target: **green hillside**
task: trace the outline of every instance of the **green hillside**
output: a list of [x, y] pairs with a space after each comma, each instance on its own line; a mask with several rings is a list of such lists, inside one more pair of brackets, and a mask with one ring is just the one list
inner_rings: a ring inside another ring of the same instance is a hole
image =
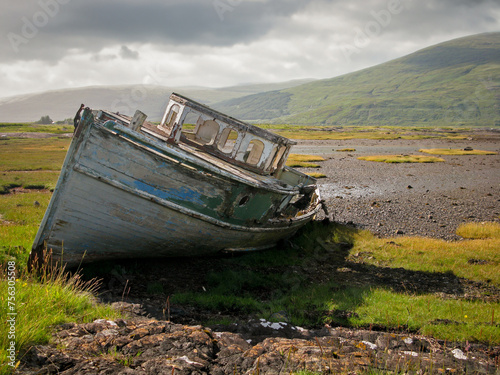
[[461, 38], [430, 47], [401, 58], [373, 67], [338, 77], [317, 81], [287, 89], [249, 96], [218, 103], [212, 106], [236, 117], [250, 121], [314, 125], [408, 125], [455, 126], [459, 125], [478, 126], [500, 126], [500, 33], [488, 33]]
[[160, 121], [169, 97], [172, 92], [177, 92], [209, 105], [216, 102], [272, 90], [277, 90], [289, 88], [311, 81], [311, 79], [304, 79], [284, 82], [261, 84], [250, 84], [220, 88], [194, 87], [172, 87], [149, 85], [93, 86], [63, 89], [4, 98], [0, 98], [0, 122], [29, 122], [39, 120], [41, 116], [49, 115], [53, 120], [62, 120], [73, 116], [81, 103], [94, 108], [114, 110], [126, 114], [133, 115], [136, 109], [139, 109], [148, 115], [148, 119], [152, 121]]

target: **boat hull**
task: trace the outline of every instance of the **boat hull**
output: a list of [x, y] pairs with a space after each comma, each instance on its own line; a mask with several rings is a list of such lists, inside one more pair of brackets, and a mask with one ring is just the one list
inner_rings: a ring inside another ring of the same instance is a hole
[[44, 251], [50, 252], [52, 261], [72, 267], [82, 263], [101, 260], [150, 257], [196, 256], [227, 250], [252, 250], [272, 247], [279, 241], [292, 235], [318, 212], [316, 208], [299, 217], [287, 220], [277, 220], [270, 218], [280, 203], [289, 198], [291, 193], [268, 188], [258, 188], [222, 173], [217, 174], [203, 165], [195, 165], [193, 158], [183, 158], [179, 150], [169, 154], [168, 146], [161, 149], [155, 144], [147, 144], [138, 139], [132, 139], [91, 121], [74, 139], [69, 150], [56, 188], [34, 243], [31, 258], [41, 258]]

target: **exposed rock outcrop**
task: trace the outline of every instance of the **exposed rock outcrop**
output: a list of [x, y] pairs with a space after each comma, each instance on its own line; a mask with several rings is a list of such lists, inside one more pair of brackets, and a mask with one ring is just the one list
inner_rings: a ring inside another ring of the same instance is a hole
[[325, 327], [318, 331], [310, 331], [284, 323], [272, 323], [264, 320], [252, 321], [243, 325], [233, 324], [224, 331], [198, 326], [187, 326], [164, 321], [137, 318], [129, 320], [97, 320], [92, 323], [62, 325], [54, 334], [52, 345], [34, 346], [22, 359], [18, 373], [23, 374], [231, 374], [287, 374], [303, 370], [321, 373], [358, 373], [369, 368], [383, 369], [400, 373], [416, 373], [441, 374], [445, 373], [498, 374], [500, 347], [488, 348], [478, 345], [461, 346], [422, 337], [372, 331]]

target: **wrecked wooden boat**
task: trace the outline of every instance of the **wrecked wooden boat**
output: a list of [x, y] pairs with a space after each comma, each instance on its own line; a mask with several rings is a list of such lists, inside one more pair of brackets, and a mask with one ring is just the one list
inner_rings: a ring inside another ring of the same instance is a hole
[[69, 149], [56, 187], [33, 244], [31, 259], [41, 259], [45, 252], [50, 252], [52, 261], [72, 267], [84, 262], [125, 258], [195, 256], [222, 251], [243, 251], [265, 249], [292, 235], [302, 226], [313, 218], [321, 207], [320, 195], [315, 179], [285, 165], [293, 141], [225, 115], [176, 93], [171, 96], [161, 123], [157, 125], [146, 121], [146, 115], [139, 111], [132, 117], [103, 110], [95, 111], [85, 108]]

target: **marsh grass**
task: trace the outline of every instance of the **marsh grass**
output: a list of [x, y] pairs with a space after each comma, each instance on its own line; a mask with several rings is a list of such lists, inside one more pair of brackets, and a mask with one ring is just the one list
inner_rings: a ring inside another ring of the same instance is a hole
[[[498, 223], [481, 224], [477, 223], [470, 223], [463, 226], [471, 236], [481, 232], [481, 239], [468, 239], [460, 241], [446, 241], [437, 239], [417, 237], [378, 238], [370, 234], [357, 237], [358, 240], [352, 250], [350, 258], [355, 261], [354, 253], [368, 253], [372, 255], [373, 259], [363, 259], [363, 263], [394, 268], [400, 267], [410, 270], [428, 272], [438, 272], [443, 273], [450, 272], [456, 276], [479, 282], [489, 283], [500, 286], [500, 253], [495, 249], [500, 249], [500, 237], [497, 230]], [[463, 232], [459, 228], [458, 233]]]
[[[90, 322], [98, 318], [118, 318], [121, 314], [107, 306], [98, 304], [93, 296], [98, 288], [98, 280], [83, 281], [79, 274], [69, 274], [62, 268], [49, 268], [46, 264], [35, 273], [29, 273], [16, 263], [15, 301], [16, 322], [15, 331], [16, 358], [18, 362], [31, 345], [44, 344], [50, 342], [53, 326], [67, 322]], [[8, 324], [1, 324], [0, 329], [0, 374], [9, 374], [11, 368], [7, 366], [8, 360], [7, 349], [11, 341], [8, 337]], [[7, 264], [3, 263], [0, 267], [0, 297], [1, 301], [0, 308], [1, 315], [5, 317], [12, 310], [8, 310], [7, 298], [8, 294], [7, 269]]]
[[40, 171], [8, 171], [0, 172], [0, 194], [8, 194], [12, 188], [21, 187], [27, 189], [45, 189], [52, 190], [55, 188], [60, 171], [38, 170]]
[[46, 125], [29, 123], [0, 123], [0, 133], [13, 133], [26, 132], [41, 133], [60, 134], [73, 133], [73, 126], [71, 125], [50, 124]]
[[435, 157], [424, 156], [420, 155], [375, 155], [371, 156], [366, 156], [358, 157], [359, 160], [371, 161], [389, 163], [425, 163], [444, 162], [444, 159]]
[[314, 178], [319, 179], [325, 178], [328, 176], [322, 173], [312, 172], [310, 173], [305, 173], [308, 175]]
[[[6, 195], [0, 195], [0, 260], [5, 259], [15, 260], [19, 267], [26, 267], [29, 250], [50, 200], [51, 196], [50, 192], [46, 191], [42, 192], [35, 191]], [[24, 249], [22, 252], [15, 249]]]
[[288, 166], [294, 168], [319, 168], [322, 167], [318, 164], [311, 163], [295, 162], [291, 162], [289, 161], [285, 164]]
[[261, 125], [259, 126], [273, 131], [288, 138], [300, 140], [337, 140], [360, 139], [386, 140], [403, 139], [411, 140], [434, 139], [451, 139], [458, 140], [465, 139], [469, 136], [465, 134], [469, 129], [463, 127], [458, 135], [455, 128], [445, 128], [437, 129], [421, 126], [423, 127], [386, 126], [382, 127], [378, 126], [347, 126], [343, 127], [315, 126], [314, 128], [296, 125], [280, 124], [274, 124], [272, 125]]
[[[53, 326], [65, 322], [86, 322], [105, 317], [117, 317], [118, 314], [105, 305], [97, 304], [93, 296], [97, 286], [95, 279], [85, 283], [77, 274], [69, 275], [61, 269], [57, 269], [53, 272], [49, 272], [48, 268], [43, 268], [36, 274], [27, 272], [27, 264], [30, 248], [51, 196], [49, 191], [27, 191], [0, 196], [0, 315], [6, 317], [7, 311], [8, 284], [5, 271], [8, 262], [14, 262], [17, 270], [16, 281], [15, 301], [17, 313], [16, 320], [16, 348], [18, 352], [17, 359], [21, 358], [23, 354], [31, 345], [47, 343], [50, 339]], [[9, 343], [7, 332], [7, 324], [1, 324], [0, 329], [0, 375], [9, 373], [6, 350]]]
[[7, 171], [24, 171], [47, 170], [55, 171], [60, 170], [70, 143], [72, 139], [66, 138], [47, 138], [45, 139], [12, 139], [0, 141], [0, 169], [2, 172]]
[[[460, 296], [460, 283], [456, 284], [458, 297], [444, 298], [419, 286], [418, 272], [440, 284], [443, 277], [458, 280], [462, 278], [487, 285], [500, 286], [500, 256], [496, 250], [500, 247], [500, 240], [494, 238], [474, 239], [452, 242], [419, 237], [377, 238], [369, 232], [334, 224], [310, 223], [294, 240], [288, 247], [222, 260], [224, 271], [213, 271], [208, 278], [206, 291], [200, 292], [179, 293], [173, 296], [172, 303], [187, 304], [223, 314], [246, 314], [271, 320], [278, 313], [285, 311], [289, 321], [294, 324], [306, 327], [326, 324], [365, 328], [376, 327], [383, 329], [416, 332], [448, 340], [479, 341], [492, 344], [500, 344], [500, 328], [497, 324], [500, 308], [497, 296], [489, 296], [487, 291], [480, 297], [470, 300]], [[395, 290], [390, 284], [374, 283], [369, 275], [391, 275], [390, 269], [408, 270], [408, 278], [400, 281], [409, 287]], [[344, 284], [344, 271], [348, 275], [353, 264], [361, 265], [359, 282]], [[324, 264], [337, 264], [338, 269], [325, 273]], [[486, 262], [470, 262], [470, 259], [480, 259]], [[369, 254], [369, 257], [361, 257], [357, 254]]]
[[477, 223], [468, 223], [460, 225], [457, 229], [457, 235], [461, 236], [468, 239], [488, 239], [486, 238], [496, 239], [500, 238], [500, 223], [496, 222], [483, 222]]
[[325, 161], [325, 159], [318, 155], [295, 154], [291, 153], [288, 157], [286, 164], [288, 166], [296, 168], [296, 167], [311, 168], [320, 168], [320, 165], [310, 162], [319, 161]]
[[454, 149], [435, 148], [433, 149], [420, 149], [419, 152], [428, 153], [426, 154], [445, 155], [495, 155], [499, 154], [497, 152], [481, 150], [474, 150]]
[[496, 303], [450, 299], [444, 299], [430, 294], [422, 295], [407, 293], [397, 293], [379, 288], [371, 290], [364, 290], [363, 304], [356, 307], [356, 316], [349, 321], [355, 327], [366, 327], [370, 325], [381, 327], [390, 327], [395, 330], [415, 332], [451, 341], [477, 341], [498, 344], [500, 340], [500, 329], [492, 319], [500, 304]]
[[55, 188], [56, 182], [70, 142], [72, 140], [68, 139], [49, 138], [51, 139], [12, 139], [0, 141], [0, 194], [7, 194], [13, 188], [17, 187], [47, 189], [51, 189]]

